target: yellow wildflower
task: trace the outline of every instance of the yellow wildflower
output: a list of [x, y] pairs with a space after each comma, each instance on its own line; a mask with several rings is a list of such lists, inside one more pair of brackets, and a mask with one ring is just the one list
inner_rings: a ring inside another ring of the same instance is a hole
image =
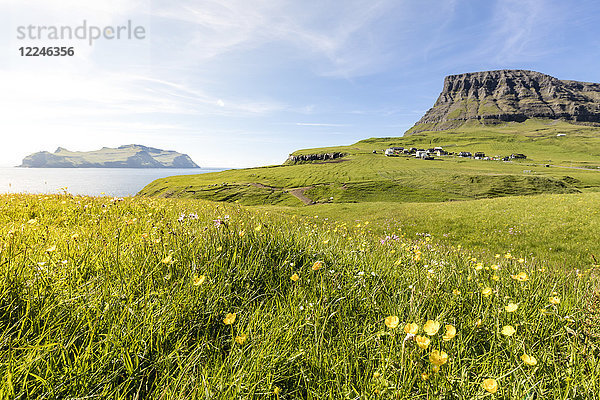
[[509, 325], [507, 325], [502, 328], [501, 333], [506, 336], [512, 336], [516, 331], [516, 330], [513, 326]]
[[508, 312], [513, 312], [517, 310], [518, 309], [518, 305], [514, 303], [509, 303], [506, 307], [505, 305], [505, 310]]
[[424, 336], [419, 336], [416, 336], [415, 340], [419, 348], [423, 349], [427, 349], [430, 343], [430, 339]]
[[429, 336], [433, 336], [434, 335], [438, 332], [440, 327], [440, 323], [436, 321], [428, 320], [423, 327], [423, 329]]
[[163, 259], [162, 262], [162, 263], [167, 264], [172, 262], [172, 257], [173, 256], [169, 255]]
[[56, 246], [54, 245], [46, 249], [46, 252], [54, 252], [56, 250]]
[[486, 297], [490, 297], [488, 296], [492, 295], [493, 291], [491, 287], [487, 287], [482, 290], [482, 295]]
[[397, 327], [399, 323], [399, 318], [396, 316], [389, 316], [385, 318], [385, 324], [388, 328], [393, 329], [397, 328]]
[[452, 292], [452, 294], [457, 296], [461, 294], [461, 291], [457, 289], [454, 289]]
[[319, 270], [323, 265], [322, 261], [316, 261], [312, 266], [312, 270], [315, 271]]
[[520, 358], [525, 364], [531, 366], [535, 366], [537, 363], [536, 357], [525, 354], [523, 354]]
[[223, 321], [225, 325], [231, 325], [235, 322], [236, 318], [236, 314], [234, 313], [228, 313], [224, 319]]
[[206, 276], [202, 275], [198, 276], [194, 276], [193, 279], [193, 284], [194, 286], [198, 286], [205, 282], [206, 278]]
[[427, 381], [429, 378], [429, 374], [428, 374], [424, 372], [421, 374], [421, 378], [423, 381]]
[[445, 326], [446, 332], [443, 336], [443, 341], [448, 341], [452, 339], [456, 336], [456, 329], [454, 326], [450, 325], [447, 325]]
[[492, 378], [488, 378], [483, 381], [482, 385], [485, 390], [490, 393], [494, 394], [496, 393], [498, 389], [498, 385], [496, 380]]
[[528, 280], [528, 276], [526, 272], [521, 272], [515, 275], [511, 275], [511, 278], [520, 281], [526, 281]]
[[444, 365], [448, 360], [448, 354], [443, 351], [434, 350], [430, 353], [429, 360], [433, 365], [439, 366]]
[[560, 298], [558, 296], [554, 296], [549, 298], [549, 302], [552, 304], [557, 305], [560, 303]]
[[404, 331], [405, 333], [414, 335], [418, 333], [419, 327], [416, 323], [407, 323], [404, 327]]
[[236, 343], [240, 344], [238, 345], [243, 345], [247, 339], [247, 334], [241, 334], [243, 335], [236, 336], [235, 339]]
[[298, 274], [296, 273], [294, 273], [290, 278], [291, 280], [295, 282], [299, 280], [300, 278]]

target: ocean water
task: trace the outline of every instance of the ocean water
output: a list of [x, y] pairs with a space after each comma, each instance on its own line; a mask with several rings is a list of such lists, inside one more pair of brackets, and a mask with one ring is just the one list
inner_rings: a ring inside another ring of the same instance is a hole
[[66, 187], [67, 192], [76, 195], [82, 195], [97, 196], [101, 195], [122, 197], [135, 195], [146, 185], [156, 179], [170, 176], [200, 174], [212, 172], [223, 171], [225, 168], [175, 169], [138, 169], [116, 168], [0, 168], [0, 193], [14, 193], [51, 194], [62, 193], [62, 188]]

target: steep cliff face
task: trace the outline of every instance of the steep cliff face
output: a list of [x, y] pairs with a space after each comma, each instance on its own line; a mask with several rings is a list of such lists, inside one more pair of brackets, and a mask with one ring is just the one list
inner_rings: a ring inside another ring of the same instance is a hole
[[561, 80], [538, 72], [522, 70], [497, 70], [446, 76], [443, 91], [432, 108], [406, 134], [411, 134], [429, 130], [443, 130], [458, 127], [469, 121], [491, 124], [507, 121], [521, 122], [529, 118], [538, 118], [561, 119], [579, 123], [600, 124], [600, 84]]

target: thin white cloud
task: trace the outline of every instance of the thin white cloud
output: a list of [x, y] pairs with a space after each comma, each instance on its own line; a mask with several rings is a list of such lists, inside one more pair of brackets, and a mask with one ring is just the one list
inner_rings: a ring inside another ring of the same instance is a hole
[[352, 125], [345, 124], [325, 123], [296, 123], [297, 126], [304, 126], [323, 127], [345, 127], [350, 126]]
[[495, 4], [492, 18], [486, 40], [481, 44], [479, 51], [486, 54], [494, 61], [499, 63], [523, 62], [536, 60], [551, 53], [555, 50], [552, 45], [550, 37], [557, 27], [562, 25], [566, 16], [562, 6], [555, 2], [550, 2], [542, 0], [498, 0]]
[[381, 46], [385, 42], [378, 31], [376, 22], [404, 3], [391, 0], [368, 1], [362, 0], [347, 0], [342, 6], [337, 2], [329, 1], [300, 3], [290, 0], [261, 0], [249, 2], [245, 0], [231, 0], [226, 2], [214, 0], [182, 0], [177, 8], [166, 2], [154, 7], [152, 11], [153, 16], [168, 21], [177, 21], [181, 27], [185, 27], [186, 36], [178, 36], [176, 53], [184, 55], [187, 62], [192, 63], [210, 60], [233, 51], [253, 49], [269, 43], [282, 43], [298, 50], [290, 54], [294, 57], [320, 61], [312, 64], [320, 75], [350, 77], [362, 75], [381, 68], [389, 53]]

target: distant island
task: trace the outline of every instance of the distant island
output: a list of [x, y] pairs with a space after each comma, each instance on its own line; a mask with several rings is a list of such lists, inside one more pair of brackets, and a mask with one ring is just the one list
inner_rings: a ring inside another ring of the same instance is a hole
[[188, 155], [173, 151], [165, 150], [134, 144], [112, 148], [104, 147], [99, 150], [86, 152], [70, 151], [64, 148], [60, 147], [53, 153], [45, 151], [35, 153], [25, 157], [19, 167], [34, 168], [200, 168]]

